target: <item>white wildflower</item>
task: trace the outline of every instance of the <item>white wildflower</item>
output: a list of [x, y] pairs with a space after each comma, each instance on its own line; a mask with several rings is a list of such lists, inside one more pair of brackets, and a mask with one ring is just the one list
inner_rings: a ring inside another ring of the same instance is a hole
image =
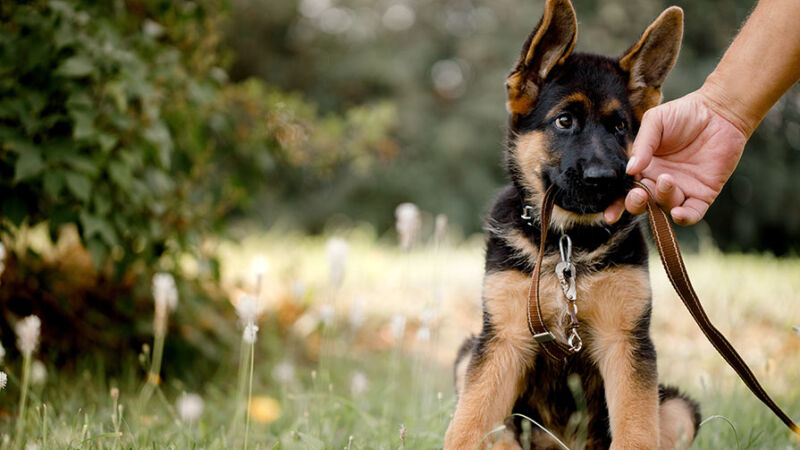
[[402, 315], [398, 314], [392, 317], [391, 322], [391, 331], [395, 342], [399, 342], [403, 339], [405, 331], [406, 321], [406, 317]]
[[38, 345], [41, 326], [41, 321], [36, 315], [30, 315], [21, 320], [17, 323], [15, 328], [18, 339], [17, 342], [17, 346], [21, 353], [26, 356], [30, 356], [36, 349]]
[[438, 214], [435, 219], [435, 233], [436, 241], [440, 243], [445, 239], [447, 230], [448, 221], [448, 217], [444, 214]]
[[174, 310], [176, 309], [178, 300], [178, 294], [175, 281], [172, 275], [168, 273], [161, 272], [154, 275], [152, 281], [152, 293], [157, 305], [163, 305], [168, 307], [164, 309]]
[[3, 390], [7, 385], [8, 376], [7, 375], [4, 371], [0, 371], [0, 390]]
[[47, 376], [47, 370], [45, 365], [41, 360], [36, 360], [32, 362], [31, 373], [31, 383], [35, 385], [41, 385], [45, 383]]
[[326, 303], [320, 307], [319, 316], [320, 314], [320, 319], [324, 326], [330, 326], [333, 321], [335, 310], [332, 304]]
[[272, 376], [277, 382], [286, 384], [294, 380], [295, 374], [295, 367], [290, 361], [284, 361], [279, 363], [274, 367], [272, 372]]
[[363, 324], [365, 320], [365, 317], [363, 309], [363, 300], [357, 296], [354, 300], [350, 311], [349, 320], [351, 327], [354, 331], [358, 330]]
[[178, 414], [182, 421], [188, 423], [195, 422], [202, 415], [204, 408], [204, 401], [200, 395], [192, 393], [184, 393], [176, 400], [176, 407]]
[[243, 334], [243, 339], [245, 343], [250, 344], [254, 344], [256, 340], [257, 334], [259, 327], [252, 323], [248, 323], [245, 327]]
[[161, 36], [165, 31], [164, 27], [158, 23], [149, 19], [145, 19], [143, 23], [142, 29], [143, 33], [149, 37], [153, 38], [157, 38]]
[[331, 284], [336, 287], [340, 286], [344, 279], [347, 260], [349, 251], [349, 247], [347, 243], [344, 239], [337, 237], [333, 237], [328, 240], [326, 246], [326, 254], [329, 265], [329, 280]]
[[408, 250], [414, 242], [421, 226], [420, 212], [418, 207], [412, 203], [403, 203], [398, 205], [395, 211], [396, 225], [396, 229], [399, 236], [400, 244], [404, 250]]
[[368, 390], [369, 386], [369, 381], [364, 373], [360, 372], [355, 372], [351, 377], [351, 381], [350, 385], [351, 391], [353, 395], [358, 395], [362, 394]]
[[426, 342], [430, 340], [431, 333], [429, 327], [426, 325], [422, 325], [417, 331], [417, 340], [421, 342]]
[[254, 323], [256, 320], [259, 313], [259, 307], [257, 298], [249, 295], [241, 295], [236, 305], [236, 312], [243, 324]]
[[292, 292], [295, 299], [302, 299], [305, 295], [306, 289], [305, 285], [302, 281], [298, 280], [297, 280], [292, 283]]
[[253, 274], [256, 281], [257, 286], [260, 290], [260, 285], [263, 278], [267, 272], [269, 268], [269, 260], [263, 254], [259, 254], [254, 256], [251, 262], [251, 270]]

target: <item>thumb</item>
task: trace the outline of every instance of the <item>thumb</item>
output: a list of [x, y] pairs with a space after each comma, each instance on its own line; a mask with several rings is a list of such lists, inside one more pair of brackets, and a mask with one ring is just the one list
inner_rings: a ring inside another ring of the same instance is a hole
[[660, 145], [663, 131], [663, 120], [662, 107], [660, 106], [649, 110], [643, 115], [641, 125], [632, 147], [631, 157], [626, 168], [626, 172], [631, 175], [637, 175], [647, 167], [650, 163], [654, 153]]

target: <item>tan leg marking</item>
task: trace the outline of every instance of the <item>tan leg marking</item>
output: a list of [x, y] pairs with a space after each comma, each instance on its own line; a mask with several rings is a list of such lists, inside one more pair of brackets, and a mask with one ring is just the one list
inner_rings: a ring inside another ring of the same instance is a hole
[[686, 402], [679, 398], [673, 398], [666, 401], [660, 405], [659, 413], [660, 423], [660, 441], [662, 450], [687, 449], [691, 445], [695, 431], [693, 417], [694, 413]]
[[597, 363], [604, 380], [612, 438], [612, 449], [658, 449], [659, 409], [657, 378], [655, 367], [642, 367], [642, 362], [637, 361], [631, 333], [648, 306], [650, 293], [647, 272], [639, 268], [619, 267], [609, 269], [585, 277], [577, 295], [584, 310], [579, 312], [581, 319], [591, 330], [593, 338], [590, 355]]
[[455, 376], [456, 392], [460, 395], [464, 391], [464, 387], [467, 369], [471, 360], [471, 351], [470, 354], [465, 355], [458, 364], [455, 369]]
[[[467, 365], [463, 385], [453, 419], [448, 428], [445, 440], [445, 449], [474, 449], [485, 435], [495, 426], [500, 425], [510, 413], [521, 391], [523, 378], [531, 368], [535, 354], [535, 345], [532, 340], [527, 325], [527, 296], [531, 277], [517, 271], [504, 271], [485, 275], [483, 291], [484, 306], [491, 318], [494, 334], [486, 346], [479, 363]], [[545, 284], [551, 287], [543, 298], [554, 298], [554, 288], [557, 284], [551, 279]], [[544, 311], [553, 311], [553, 302], [548, 302]]]

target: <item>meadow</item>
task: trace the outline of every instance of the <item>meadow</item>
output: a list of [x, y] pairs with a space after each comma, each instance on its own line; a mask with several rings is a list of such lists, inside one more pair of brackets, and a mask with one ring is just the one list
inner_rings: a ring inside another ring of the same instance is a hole
[[[334, 238], [269, 233], [220, 244], [224, 284], [235, 304], [243, 293], [259, 291], [257, 333], [253, 348], [243, 339], [240, 349], [220, 356], [212, 376], [202, 379], [191, 373], [167, 377], [158, 384], [144, 383], [155, 352], [146, 345], [137, 356], [102, 362], [87, 357], [64, 374], [56, 366], [34, 368], [26, 415], [20, 425], [10, 411], [17, 411], [20, 362], [4, 367], [9, 376], [7, 389], [0, 394], [0, 448], [247, 448], [276, 449], [440, 448], [455, 402], [451, 366], [457, 346], [465, 336], [480, 329], [481, 237], [465, 240], [442, 236], [404, 250], [389, 237], [376, 235], [367, 229], [357, 229]], [[796, 382], [800, 363], [800, 336], [792, 326], [800, 322], [800, 260], [751, 255], [724, 255], [708, 248], [687, 257], [689, 271], [712, 319], [742, 353], [766, 387], [790, 413], [800, 410], [800, 388]], [[654, 302], [653, 334], [659, 355], [660, 379], [679, 386], [700, 401], [704, 420], [693, 448], [781, 449], [798, 447], [798, 442], [744, 387], [700, 333], [673, 292], [656, 259], [651, 259]], [[162, 365], [168, 368], [171, 354], [166, 353]], [[248, 370], [248, 357], [253, 357], [252, 375]]]

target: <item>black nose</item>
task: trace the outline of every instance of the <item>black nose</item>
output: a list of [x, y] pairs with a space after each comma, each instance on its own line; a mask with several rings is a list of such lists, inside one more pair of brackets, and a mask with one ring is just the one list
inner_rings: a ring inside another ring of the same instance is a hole
[[594, 164], [585, 168], [583, 174], [583, 179], [587, 184], [598, 185], [610, 184], [616, 180], [618, 176], [616, 171], [608, 166], [598, 164]]

